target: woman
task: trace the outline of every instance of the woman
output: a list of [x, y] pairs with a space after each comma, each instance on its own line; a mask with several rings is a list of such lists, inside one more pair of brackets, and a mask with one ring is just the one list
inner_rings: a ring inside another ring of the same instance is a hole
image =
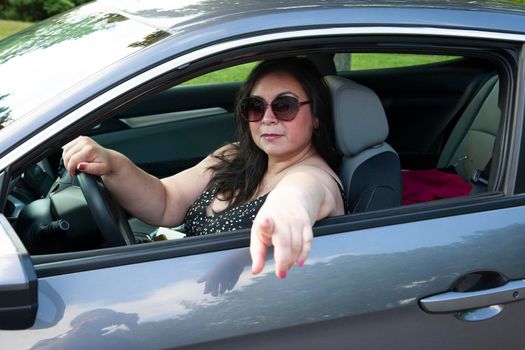
[[312, 225], [321, 218], [343, 214], [345, 207], [340, 184], [334, 171], [338, 161], [331, 143], [331, 128], [330, 96], [321, 75], [309, 60], [298, 58], [264, 61], [253, 70], [239, 96], [236, 118], [238, 143], [223, 146], [195, 166], [165, 179], [160, 180], [141, 170], [122, 154], [102, 147], [89, 138], [80, 137], [64, 146], [63, 158], [67, 170], [73, 175], [77, 170], [102, 176], [106, 186], [130, 214], [153, 225], [168, 227], [176, 226], [184, 222], [189, 236], [251, 227], [251, 243], [252, 273], [257, 274], [263, 269], [266, 249], [274, 245], [275, 270], [278, 277], [284, 278], [295, 262], [302, 267], [310, 251], [313, 236]]

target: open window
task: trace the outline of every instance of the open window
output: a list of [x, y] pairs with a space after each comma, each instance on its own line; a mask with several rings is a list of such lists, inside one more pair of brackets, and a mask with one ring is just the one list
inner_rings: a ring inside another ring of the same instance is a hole
[[[248, 71], [260, 60], [281, 55], [298, 55], [310, 57], [316, 62], [322, 62], [320, 69], [328, 75], [334, 74], [367, 87], [378, 95], [388, 121], [389, 131], [387, 141], [398, 154], [403, 171], [439, 169], [451, 173], [471, 186], [466, 199], [478, 197], [480, 193], [500, 195], [505, 161], [504, 156], [508, 86], [511, 82], [503, 54], [466, 47], [462, 50], [444, 45], [442, 52], [435, 48], [422, 50], [409, 64], [395, 64], [396, 59], [406, 60], [406, 50], [384, 45], [379, 55], [372, 47], [352, 46], [351, 42], [341, 45], [330, 41], [321, 49], [316, 49], [309, 43], [295, 44], [289, 53], [277, 52], [270, 44], [263, 55], [245, 49], [208, 58], [136, 88], [127, 95], [119, 96], [107, 106], [90, 114], [86, 120], [48, 146], [41, 157], [27, 162], [24, 168], [16, 169], [10, 180], [10, 188], [4, 212], [32, 254], [45, 255], [105, 248], [109, 245], [93, 218], [76, 179], [65, 174], [60, 164], [61, 146], [76, 135], [88, 135], [104, 146], [121, 152], [146, 171], [158, 177], [169, 176], [195, 164], [215, 149], [234, 140], [234, 112], [236, 95]], [[129, 217], [132, 231], [140, 242], [154, 241], [157, 233], [169, 238], [182, 237], [170, 229], [160, 230]], [[364, 62], [374, 56], [375, 63], [365, 69], [346, 69], [341, 60], [345, 57]], [[329, 219], [325, 222], [353, 222], [351, 216]]]
[[[389, 135], [386, 141], [399, 153], [403, 171], [403, 204], [409, 204], [488, 192], [496, 188], [497, 167], [493, 167], [493, 159], [499, 159], [500, 145], [495, 141], [502, 136], [504, 121], [501, 116], [505, 112], [504, 99], [505, 90], [500, 88], [500, 79], [505, 80], [504, 72], [495, 62], [484, 58], [464, 56], [408, 54], [336, 54], [335, 59], [341, 74], [372, 88], [381, 97], [389, 123]], [[345, 63], [350, 68], [346, 70], [342, 59], [351, 60]]]

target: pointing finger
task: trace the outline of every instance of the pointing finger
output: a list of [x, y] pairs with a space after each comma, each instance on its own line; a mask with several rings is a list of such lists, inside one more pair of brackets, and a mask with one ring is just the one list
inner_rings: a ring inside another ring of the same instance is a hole
[[303, 229], [302, 236], [303, 241], [302, 244], [302, 250], [298, 260], [297, 259], [297, 263], [299, 267], [303, 266], [303, 265], [308, 257], [311, 250], [313, 238], [313, 232], [311, 227], [306, 225]]
[[252, 261], [252, 274], [257, 274], [261, 272], [264, 267], [264, 261], [266, 254], [266, 248], [270, 245], [267, 238], [273, 230], [273, 223], [270, 219], [266, 218], [260, 222], [256, 221], [252, 227], [251, 234], [250, 253]]
[[275, 271], [277, 277], [281, 278], [285, 278], [287, 274], [288, 269], [290, 265], [291, 257], [291, 238], [289, 234], [284, 234], [280, 232], [273, 235], [272, 240], [274, 247]]

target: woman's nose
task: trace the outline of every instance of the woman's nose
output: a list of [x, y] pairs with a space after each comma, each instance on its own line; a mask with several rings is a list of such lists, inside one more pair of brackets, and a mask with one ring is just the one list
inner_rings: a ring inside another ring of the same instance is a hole
[[278, 119], [275, 116], [271, 107], [272, 106], [267, 106], [263, 115], [263, 117], [261, 121], [264, 124], [270, 124], [277, 123]]

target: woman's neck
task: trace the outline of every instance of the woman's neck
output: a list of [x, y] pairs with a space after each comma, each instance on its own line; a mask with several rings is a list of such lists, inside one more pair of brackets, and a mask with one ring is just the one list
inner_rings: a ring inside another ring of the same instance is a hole
[[301, 163], [307, 159], [317, 154], [315, 148], [311, 144], [306, 147], [300, 151], [291, 155], [287, 155], [286, 157], [273, 157], [269, 156], [265, 176], [270, 177], [276, 176], [282, 173], [291, 167], [297, 164]]

